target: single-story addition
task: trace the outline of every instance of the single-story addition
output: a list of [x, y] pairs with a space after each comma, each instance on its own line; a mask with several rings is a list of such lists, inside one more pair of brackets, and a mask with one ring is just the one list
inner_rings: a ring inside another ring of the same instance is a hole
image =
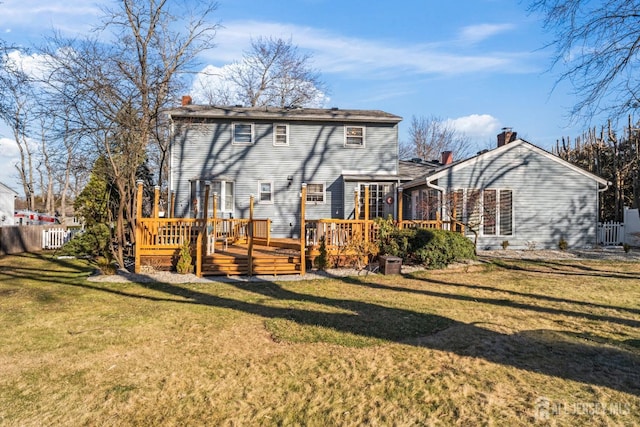
[[472, 237], [477, 234], [478, 249], [499, 249], [506, 245], [514, 249], [546, 249], [558, 248], [560, 241], [565, 241], [569, 248], [594, 246], [597, 242], [598, 204], [598, 193], [607, 189], [609, 182], [574, 165], [524, 140], [516, 138], [516, 133], [508, 129], [498, 135], [498, 148], [483, 151], [468, 159], [451, 163], [400, 186], [405, 201], [409, 206], [404, 210], [404, 219], [422, 220], [434, 219], [438, 216], [444, 219], [454, 218], [466, 225], [466, 233]]
[[15, 224], [14, 220], [15, 200], [18, 195], [18, 193], [6, 185], [0, 182], [0, 226], [5, 225], [9, 226]]
[[[356, 190], [362, 203], [365, 185], [369, 186], [369, 218], [395, 216], [397, 208], [397, 186], [414, 178], [425, 171], [418, 165], [401, 166], [398, 157], [398, 127], [401, 117], [377, 110], [363, 110], [260, 107], [256, 108], [192, 105], [186, 96], [181, 107], [168, 111], [172, 126], [170, 150], [169, 190], [173, 201], [169, 215], [180, 218], [202, 218], [205, 187], [209, 185], [212, 193], [216, 193], [218, 199], [216, 217], [221, 218], [249, 218], [250, 195], [254, 195], [254, 218], [271, 219], [271, 236], [278, 238], [298, 238], [300, 234], [300, 202], [301, 184], [306, 183], [305, 215], [307, 219], [353, 219], [357, 211], [362, 217], [364, 209], [355, 210]], [[211, 196], [207, 210], [210, 216], [213, 208]], [[403, 169], [412, 173], [404, 176]]]

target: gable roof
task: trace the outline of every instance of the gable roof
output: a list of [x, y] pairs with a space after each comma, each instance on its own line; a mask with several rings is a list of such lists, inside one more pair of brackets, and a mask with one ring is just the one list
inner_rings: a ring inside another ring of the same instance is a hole
[[244, 119], [273, 120], [300, 121], [324, 121], [353, 122], [400, 123], [402, 117], [378, 110], [353, 110], [333, 108], [325, 109], [294, 107], [290, 108], [268, 107], [242, 107], [220, 106], [188, 105], [167, 111], [170, 118], [227, 119], [233, 119], [237, 120]]
[[407, 183], [401, 185], [402, 188], [410, 188], [425, 184], [427, 180], [432, 181], [444, 176], [447, 172], [462, 169], [473, 165], [482, 160], [488, 160], [505, 152], [519, 146], [525, 146], [536, 153], [562, 165], [595, 181], [604, 187], [606, 187], [612, 183], [571, 163], [566, 161], [555, 155], [541, 148], [522, 139], [517, 140], [491, 150], [481, 152], [474, 156], [467, 159], [455, 162], [445, 166], [433, 172], [422, 176]]
[[1, 182], [0, 183], [0, 191], [11, 193], [15, 195], [16, 196], [18, 196], [18, 193], [14, 190]]

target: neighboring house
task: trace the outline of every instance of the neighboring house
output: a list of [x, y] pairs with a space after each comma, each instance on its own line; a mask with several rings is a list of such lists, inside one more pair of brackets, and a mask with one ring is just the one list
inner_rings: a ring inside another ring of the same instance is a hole
[[0, 226], [5, 225], [15, 225], [14, 219], [15, 199], [18, 195], [18, 193], [9, 187], [2, 183], [0, 183]]
[[588, 247], [596, 244], [598, 216], [598, 192], [606, 190], [609, 182], [563, 160], [556, 156], [522, 139], [516, 139], [516, 133], [508, 130], [498, 135], [498, 147], [492, 150], [486, 150], [471, 158], [449, 164], [401, 186], [404, 193], [405, 201], [409, 200], [408, 216], [403, 219], [434, 219], [438, 216], [443, 219], [454, 217], [468, 226], [467, 234], [474, 236], [469, 227], [478, 233], [478, 249], [499, 249], [506, 240], [510, 248], [557, 248], [561, 239], [565, 240], [569, 247]]
[[364, 185], [368, 183], [370, 191], [370, 217], [394, 216], [397, 208], [396, 192], [398, 184], [409, 181], [420, 173], [403, 174], [398, 159], [398, 127], [401, 117], [375, 110], [346, 110], [340, 109], [215, 107], [191, 105], [187, 98], [182, 107], [169, 111], [169, 117], [172, 123], [169, 188], [174, 200], [173, 213], [174, 217], [203, 217], [202, 205], [207, 183], [218, 196], [218, 217], [248, 218], [250, 194], [255, 196], [254, 217], [272, 219], [272, 237], [299, 237], [301, 183], [307, 183], [306, 219], [332, 218], [348, 219], [354, 217], [355, 191], [359, 190], [361, 204]]

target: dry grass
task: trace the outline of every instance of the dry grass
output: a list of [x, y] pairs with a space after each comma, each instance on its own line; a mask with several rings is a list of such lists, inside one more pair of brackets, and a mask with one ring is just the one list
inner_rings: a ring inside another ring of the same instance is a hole
[[0, 258], [0, 425], [362, 425], [547, 425], [640, 425], [640, 265], [634, 263], [500, 261], [464, 269], [414, 273], [404, 277], [378, 276], [275, 283], [139, 284], [96, 283], [85, 280], [91, 271], [82, 262], [27, 255]]

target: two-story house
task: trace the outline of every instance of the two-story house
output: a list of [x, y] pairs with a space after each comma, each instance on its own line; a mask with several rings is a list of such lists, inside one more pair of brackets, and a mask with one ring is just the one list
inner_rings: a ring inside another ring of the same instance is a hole
[[[219, 199], [217, 217], [248, 218], [250, 196], [254, 195], [254, 217], [272, 219], [272, 237], [299, 237], [301, 184], [306, 183], [306, 218], [354, 218], [356, 190], [362, 198], [364, 185], [369, 185], [371, 218], [395, 214], [397, 208], [396, 191], [398, 185], [417, 176], [403, 176], [399, 170], [398, 147], [398, 127], [401, 117], [378, 110], [360, 110], [262, 107], [256, 108], [190, 105], [189, 98], [181, 106], [168, 112], [172, 126], [169, 187], [174, 199], [173, 216], [187, 218], [202, 217], [205, 187], [208, 183]], [[212, 212], [212, 197], [208, 211]]]

